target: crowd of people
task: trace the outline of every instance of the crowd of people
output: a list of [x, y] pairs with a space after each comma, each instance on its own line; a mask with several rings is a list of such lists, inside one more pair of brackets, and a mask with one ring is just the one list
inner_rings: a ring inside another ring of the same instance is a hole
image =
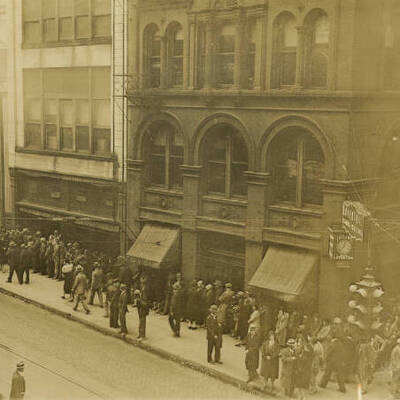
[[[340, 318], [323, 319], [316, 313], [310, 315], [295, 309], [280, 308], [259, 302], [255, 294], [245, 291], [234, 291], [231, 284], [216, 280], [212, 284], [199, 280], [185, 282], [180, 272], [171, 272], [162, 286], [152, 284], [151, 275], [142, 267], [133, 272], [123, 256], [112, 258], [100, 251], [89, 251], [77, 242], [65, 242], [57, 230], [45, 238], [40, 232], [32, 233], [26, 228], [7, 230], [3, 228], [0, 233], [0, 267], [9, 269], [7, 282], [11, 282], [15, 274], [20, 285], [30, 283], [30, 273], [42, 274], [51, 279], [64, 281], [62, 298], [72, 303], [75, 311], [81, 306], [86, 313], [90, 313], [90, 306], [96, 302], [102, 308], [111, 328], [119, 329], [122, 336], [128, 333], [126, 314], [131, 306], [136, 307], [139, 321], [138, 340], [146, 339], [146, 318], [150, 311], [168, 316], [168, 322], [174, 336], [180, 338], [183, 321], [190, 330], [205, 329], [207, 344], [207, 362], [219, 364], [223, 362], [222, 346], [224, 334], [236, 338], [236, 346], [244, 348], [244, 364], [248, 372], [248, 382], [263, 379], [265, 391], [276, 392], [275, 383], [278, 379], [286, 397], [293, 397], [296, 392], [301, 400], [328, 385], [332, 376], [337, 380], [338, 390], [346, 392], [346, 382], [353, 379], [361, 385], [362, 391], [366, 393], [376, 371], [383, 368], [391, 368], [393, 394], [400, 396], [400, 309], [396, 308], [372, 338], [361, 335], [355, 326]], [[163, 287], [161, 294], [156, 291]]]

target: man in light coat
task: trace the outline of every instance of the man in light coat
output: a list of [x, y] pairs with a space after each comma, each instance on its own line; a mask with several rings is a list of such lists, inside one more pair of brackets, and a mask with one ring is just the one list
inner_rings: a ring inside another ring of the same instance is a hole
[[93, 263], [94, 269], [92, 273], [91, 285], [91, 289], [89, 301], [89, 305], [93, 305], [94, 298], [96, 294], [97, 294], [99, 301], [100, 306], [102, 309], [103, 305], [103, 297], [102, 293], [103, 285], [104, 275], [103, 271], [98, 262]]
[[11, 400], [19, 400], [23, 399], [25, 394], [26, 388], [25, 379], [22, 374], [24, 370], [24, 362], [20, 362], [17, 364], [17, 368], [13, 375], [11, 384], [10, 399]]
[[88, 280], [86, 276], [83, 271], [83, 266], [78, 265], [76, 269], [77, 274], [74, 281], [73, 290], [75, 302], [74, 311], [78, 311], [77, 310], [79, 303], [81, 303], [86, 313], [87, 314], [91, 313], [86, 303], [86, 293], [88, 289]]

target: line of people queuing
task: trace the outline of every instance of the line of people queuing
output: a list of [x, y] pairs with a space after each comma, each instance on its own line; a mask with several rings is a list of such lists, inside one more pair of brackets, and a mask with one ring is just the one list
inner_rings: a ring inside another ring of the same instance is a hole
[[9, 273], [7, 282], [11, 282], [15, 273], [20, 284], [30, 283], [30, 270], [56, 280], [64, 280], [62, 298], [73, 303], [73, 309], [77, 311], [80, 304], [86, 313], [91, 313], [88, 305], [93, 305], [95, 300], [104, 311], [104, 317], [109, 319], [110, 327], [118, 329], [123, 336], [127, 334], [126, 314], [129, 310], [128, 305], [136, 306], [139, 320], [138, 340], [146, 339], [146, 318], [150, 310], [166, 315], [174, 337], [181, 337], [181, 322], [186, 322], [189, 330], [205, 328], [207, 343], [207, 361], [211, 363], [222, 363], [221, 351], [224, 335], [230, 335], [237, 339], [236, 346], [245, 348], [244, 364], [248, 372], [248, 383], [263, 378], [265, 390], [274, 392], [277, 379], [286, 396], [292, 397], [297, 389], [300, 399], [304, 399], [307, 393], [314, 393], [328, 385], [331, 376], [336, 376], [339, 391], [345, 392], [345, 382], [354, 377], [360, 384], [365, 394], [376, 370], [382, 368], [391, 368], [393, 393], [400, 395], [400, 325], [399, 320], [400, 308], [395, 308], [391, 317], [384, 322], [380, 331], [371, 338], [364, 338], [352, 325], [337, 318], [330, 320], [320, 318], [318, 314], [310, 316], [295, 310], [274, 309], [264, 304], [258, 304], [255, 295], [244, 291], [235, 292], [229, 282], [224, 284], [219, 280], [206, 284], [201, 280], [194, 280], [187, 285], [180, 273], [170, 273], [162, 295], [153, 296], [152, 282], [148, 275], [142, 270], [134, 274], [122, 256], [113, 259], [101, 252], [90, 252], [77, 242], [65, 243], [57, 230], [46, 238], [39, 231], [32, 235], [27, 228], [8, 230], [3, 228], [0, 232], [0, 268], [9, 265]]

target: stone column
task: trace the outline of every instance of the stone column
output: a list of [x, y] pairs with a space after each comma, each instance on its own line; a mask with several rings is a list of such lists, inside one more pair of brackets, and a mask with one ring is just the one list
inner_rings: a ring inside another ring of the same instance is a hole
[[15, 168], [9, 168], [10, 189], [10, 193], [11, 215], [11, 223], [10, 225], [14, 228], [16, 227], [18, 214], [17, 216], [17, 209], [16, 202], [18, 201], [17, 194], [16, 170]]
[[182, 165], [181, 169], [183, 173], [183, 190], [184, 194], [183, 199], [182, 224], [182, 269], [184, 280], [188, 282], [197, 277], [198, 270], [199, 248], [198, 243], [199, 239], [197, 229], [197, 223], [196, 218], [199, 213], [200, 201], [201, 166], [194, 166]]
[[214, 81], [215, 59], [215, 18], [212, 16], [210, 16], [207, 21], [206, 26], [206, 38], [205, 61], [205, 65], [204, 88], [206, 89], [210, 89], [214, 87]]
[[271, 174], [260, 172], [247, 171], [246, 173], [248, 180], [248, 195], [247, 216], [245, 236], [246, 243], [245, 260], [245, 285], [247, 286], [250, 280], [259, 266], [264, 256], [263, 241], [263, 229], [265, 225], [268, 205], [267, 188]]
[[197, 67], [198, 60], [197, 59], [196, 52], [197, 48], [196, 43], [196, 22], [195, 18], [189, 18], [185, 36], [184, 55], [184, 87], [193, 90], [195, 87], [195, 71]]
[[296, 27], [298, 34], [297, 48], [296, 59], [296, 83], [295, 83], [297, 87], [301, 88], [305, 86], [305, 55], [307, 52], [305, 38], [305, 26], [298, 26]]
[[161, 42], [160, 55], [161, 59], [160, 64], [160, 88], [167, 88], [169, 83], [168, 70], [168, 39], [165, 35], [161, 37]]
[[246, 35], [245, 28], [246, 27], [244, 15], [241, 12], [236, 19], [236, 26], [235, 45], [234, 68], [234, 83], [233, 87], [236, 89], [240, 89], [244, 85], [243, 78], [245, 70], [246, 54], [245, 54], [247, 47], [245, 44], [245, 39]]

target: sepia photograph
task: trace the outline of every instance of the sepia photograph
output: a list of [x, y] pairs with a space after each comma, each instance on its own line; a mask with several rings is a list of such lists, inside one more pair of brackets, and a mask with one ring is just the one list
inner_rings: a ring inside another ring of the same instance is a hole
[[252, 400], [261, 399], [336, 400], [400, 400], [400, 0], [0, 0], [0, 400]]

